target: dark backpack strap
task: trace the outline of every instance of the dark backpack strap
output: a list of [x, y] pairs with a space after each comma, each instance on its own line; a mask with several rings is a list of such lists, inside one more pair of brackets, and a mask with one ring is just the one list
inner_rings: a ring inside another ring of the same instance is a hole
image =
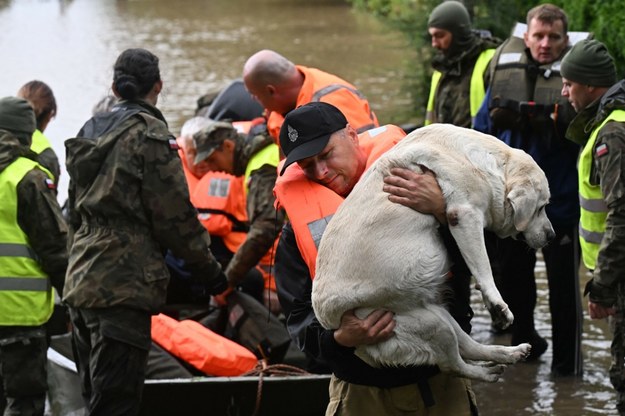
[[432, 392], [427, 379], [421, 379], [417, 381], [417, 386], [421, 396], [424, 403], [427, 408], [434, 406], [435, 402]]
[[435, 405], [435, 401], [428, 380], [435, 375], [440, 373], [440, 369], [436, 366], [429, 366], [423, 368], [422, 374], [417, 381], [417, 386], [423, 401], [426, 407], [429, 408]]

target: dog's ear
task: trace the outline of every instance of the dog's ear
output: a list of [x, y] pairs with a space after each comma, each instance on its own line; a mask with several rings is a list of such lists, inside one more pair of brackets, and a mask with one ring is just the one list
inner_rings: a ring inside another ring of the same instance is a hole
[[537, 205], [538, 196], [536, 191], [529, 182], [524, 181], [524, 182], [516, 184], [507, 194], [507, 199], [511, 206], [513, 211], [513, 216], [515, 228], [518, 232], [525, 231], [534, 215]]

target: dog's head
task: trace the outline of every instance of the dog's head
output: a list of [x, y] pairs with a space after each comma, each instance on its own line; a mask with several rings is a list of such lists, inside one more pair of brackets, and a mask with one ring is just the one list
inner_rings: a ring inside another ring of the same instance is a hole
[[531, 248], [541, 248], [556, 236], [545, 210], [550, 198], [550, 194], [547, 180], [545, 174], [529, 155], [521, 151], [514, 151], [515, 155], [508, 161], [508, 170], [506, 176], [506, 204], [510, 208], [505, 210], [514, 229], [511, 234], [513, 238], [520, 238], [526, 241]]

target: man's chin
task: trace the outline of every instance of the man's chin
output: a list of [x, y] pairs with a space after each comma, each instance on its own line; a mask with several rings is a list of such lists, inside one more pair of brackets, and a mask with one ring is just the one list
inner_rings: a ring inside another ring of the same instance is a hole
[[538, 62], [539, 64], [544, 65], [549, 64], [555, 61], [555, 58], [550, 54], [541, 54], [539, 57]]
[[349, 192], [349, 190], [347, 190], [345, 186], [340, 183], [337, 183], [337, 181], [334, 181], [326, 185], [327, 188], [331, 190], [335, 193], [343, 197], [346, 197]]

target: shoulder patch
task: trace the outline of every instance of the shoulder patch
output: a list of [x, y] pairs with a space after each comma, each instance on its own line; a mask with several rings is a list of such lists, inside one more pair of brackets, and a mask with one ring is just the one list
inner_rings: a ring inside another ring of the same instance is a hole
[[174, 138], [170, 138], [168, 141], [170, 149], [172, 150], [176, 150], [176, 152], [179, 148], [179, 146], [176, 139]]
[[609, 149], [606, 143], [604, 143], [596, 147], [595, 152], [595, 156], [597, 157], [601, 157], [606, 155], [609, 153]]
[[56, 190], [56, 185], [53, 180], [52, 180], [49, 178], [45, 178], [45, 180], [44, 182], [47, 188], [52, 190]]

